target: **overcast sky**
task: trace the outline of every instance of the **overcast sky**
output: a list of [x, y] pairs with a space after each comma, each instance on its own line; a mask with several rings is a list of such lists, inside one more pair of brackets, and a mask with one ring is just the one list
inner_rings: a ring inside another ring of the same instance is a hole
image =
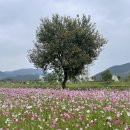
[[125, 63], [130, 62], [130, 4], [130, 0], [73, 0], [0, 0], [0, 71], [13, 70], [23, 68], [32, 68], [34, 64], [30, 64], [27, 58], [27, 51], [33, 47], [33, 42], [35, 39], [35, 33], [36, 29], [39, 25], [41, 17], [47, 17], [47, 16], [51, 17], [51, 15], [57, 13], [61, 15], [68, 15], [74, 17], [78, 14], [81, 16], [83, 14], [87, 15], [91, 15], [92, 22], [96, 23], [96, 27], [99, 31], [108, 41], [107, 45], [104, 46], [103, 50], [97, 60], [93, 64], [91, 68], [91, 75], [92, 75], [114, 65], [124, 64]]

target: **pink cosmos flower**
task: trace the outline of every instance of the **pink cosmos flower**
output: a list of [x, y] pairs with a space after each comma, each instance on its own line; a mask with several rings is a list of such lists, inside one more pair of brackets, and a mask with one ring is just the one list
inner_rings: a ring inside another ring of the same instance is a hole
[[7, 116], [8, 116], [9, 112], [4, 112], [4, 115]]
[[128, 125], [126, 125], [125, 130], [130, 130], [130, 126], [129, 128]]
[[114, 121], [114, 124], [119, 124], [120, 122], [118, 119], [114, 119], [113, 123]]
[[56, 123], [58, 119], [59, 118], [55, 118], [53, 121], [53, 125], [56, 125]]
[[79, 115], [79, 120], [82, 121], [82, 115]]
[[121, 116], [120, 113], [116, 113], [118, 114], [115, 116], [120, 117]]
[[78, 128], [78, 123], [76, 123], [76, 128]]
[[104, 107], [103, 110], [106, 111], [110, 111], [112, 109], [109, 107]]

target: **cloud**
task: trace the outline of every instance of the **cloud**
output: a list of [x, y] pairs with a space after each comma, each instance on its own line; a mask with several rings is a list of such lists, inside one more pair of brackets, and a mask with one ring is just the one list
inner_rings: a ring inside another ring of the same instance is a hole
[[54, 14], [57, 13], [61, 15], [68, 15], [74, 17], [78, 14], [82, 15], [83, 14], [88, 15], [90, 14], [92, 18], [92, 22], [96, 23], [97, 28], [102, 35], [108, 40], [108, 44], [104, 48], [100, 55], [91, 68], [91, 72], [92, 74], [96, 73], [113, 65], [118, 64], [129, 62], [129, 58], [130, 52], [129, 50], [130, 46], [129, 42], [130, 40], [130, 31], [128, 27], [130, 26], [130, 18], [129, 14], [130, 10], [130, 0], [116, 0], [112, 1], [106, 0], [66, 0], [47, 0], [49, 1], [41, 0], [34, 1], [30, 0], [0, 0], [0, 61], [1, 65], [0, 66], [0, 70], [8, 70], [26, 67], [32, 67], [33, 65], [28, 62], [27, 55], [27, 51], [33, 47], [33, 40], [35, 40], [35, 33], [37, 26], [39, 26], [41, 17], [50, 17]]

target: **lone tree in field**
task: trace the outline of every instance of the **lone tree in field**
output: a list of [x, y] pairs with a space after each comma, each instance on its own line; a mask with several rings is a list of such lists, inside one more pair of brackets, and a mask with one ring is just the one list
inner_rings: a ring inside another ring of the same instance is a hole
[[67, 79], [71, 79], [78, 75], [82, 73], [82, 69], [83, 70], [85, 65], [88, 64], [92, 63], [92, 61], [96, 59], [99, 54], [101, 50], [101, 48], [106, 42], [102, 35], [100, 35], [98, 31], [95, 28], [95, 24], [91, 23], [91, 19], [89, 15], [87, 18], [84, 14], [81, 19], [77, 14], [76, 18], [71, 18], [70, 16], [66, 16], [62, 17], [57, 14], [53, 15], [51, 19], [47, 18], [41, 19], [41, 23], [36, 32], [36, 41], [34, 44], [34, 49], [30, 50], [28, 55], [29, 57], [30, 62], [34, 63], [35, 67], [43, 69], [45, 71], [49, 69], [55, 70], [54, 71], [61, 80], [63, 90], [66, 86]]

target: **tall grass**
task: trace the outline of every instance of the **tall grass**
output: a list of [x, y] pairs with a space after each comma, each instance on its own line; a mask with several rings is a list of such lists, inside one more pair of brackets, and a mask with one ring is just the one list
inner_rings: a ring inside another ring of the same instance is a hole
[[[67, 89], [87, 89], [91, 88], [96, 89], [101, 89], [105, 88], [116, 89], [122, 90], [126, 89], [130, 89], [130, 82], [113, 82], [109, 83], [101, 82], [91, 82], [77, 83], [73, 83], [69, 82], [71, 83], [67, 83]], [[3, 83], [5, 84], [0, 83], [0, 87], [3, 88], [57, 88], [57, 89], [61, 88], [61, 84], [59, 83], [53, 83], [55, 84], [51, 83], [52, 84], [48, 83], [38, 83], [22, 84], [17, 84], [19, 83], [13, 84], [9, 84]]]

